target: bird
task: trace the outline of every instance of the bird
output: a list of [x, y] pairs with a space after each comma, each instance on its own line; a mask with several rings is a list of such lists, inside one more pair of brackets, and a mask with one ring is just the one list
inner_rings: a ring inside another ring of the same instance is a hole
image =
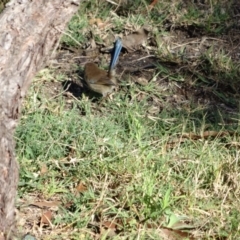
[[91, 90], [100, 94], [104, 97], [105, 97], [113, 91], [117, 84], [117, 82], [115, 78], [115, 73], [114, 69], [116, 65], [118, 59], [122, 48], [122, 42], [120, 38], [118, 38], [115, 42], [108, 71], [103, 70], [99, 68], [96, 64], [92, 62], [88, 63], [85, 64], [84, 71], [84, 79], [90, 90]]

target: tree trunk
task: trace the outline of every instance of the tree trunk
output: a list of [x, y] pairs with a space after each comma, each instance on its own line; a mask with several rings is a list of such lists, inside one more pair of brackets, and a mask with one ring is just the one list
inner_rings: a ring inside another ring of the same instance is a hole
[[10, 239], [13, 231], [15, 218], [14, 214], [15, 210], [14, 206], [18, 181], [18, 165], [15, 159], [14, 150], [15, 145], [13, 137], [15, 128], [19, 117], [21, 103], [24, 96], [34, 75], [45, 65], [50, 54], [50, 50], [55, 48], [58, 43], [60, 36], [71, 17], [78, 9], [79, 0], [11, 0], [3, 11], [0, 16], [0, 239]]

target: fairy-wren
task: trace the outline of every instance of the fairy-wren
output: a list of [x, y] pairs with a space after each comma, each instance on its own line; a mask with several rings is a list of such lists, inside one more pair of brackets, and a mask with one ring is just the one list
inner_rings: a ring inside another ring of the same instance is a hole
[[84, 79], [90, 89], [94, 91], [103, 95], [103, 97], [107, 96], [110, 92], [111, 93], [117, 84], [117, 82], [114, 76], [115, 74], [114, 69], [116, 65], [118, 58], [122, 48], [122, 43], [120, 39], [117, 39], [115, 43], [111, 58], [111, 60], [108, 71], [103, 70], [99, 68], [98, 67], [95, 63], [91, 62], [86, 64], [84, 70]]

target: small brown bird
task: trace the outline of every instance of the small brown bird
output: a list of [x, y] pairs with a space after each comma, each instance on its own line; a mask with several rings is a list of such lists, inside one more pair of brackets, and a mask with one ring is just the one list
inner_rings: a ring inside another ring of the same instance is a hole
[[110, 93], [111, 93], [117, 84], [117, 82], [114, 76], [115, 75], [114, 68], [115, 67], [120, 53], [122, 48], [122, 43], [120, 39], [118, 39], [115, 43], [115, 44], [110, 64], [108, 72], [99, 68], [98, 67], [97, 65], [91, 62], [86, 64], [84, 70], [84, 79], [90, 89], [96, 92], [102, 94], [104, 98], [105, 97]]

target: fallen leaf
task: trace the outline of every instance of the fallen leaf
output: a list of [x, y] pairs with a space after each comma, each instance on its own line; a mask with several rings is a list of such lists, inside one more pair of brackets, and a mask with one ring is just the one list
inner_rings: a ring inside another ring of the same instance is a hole
[[100, 231], [101, 236], [103, 239], [107, 237], [110, 238], [108, 237], [113, 237], [117, 235], [116, 231], [114, 231], [116, 230], [112, 228], [104, 229], [106, 228], [101, 228]]
[[194, 140], [202, 139], [206, 139], [210, 137], [216, 138], [214, 137], [220, 137], [231, 136], [236, 135], [236, 133], [231, 131], [206, 131], [204, 132], [200, 135], [194, 134], [196, 133], [189, 132], [191, 133], [186, 133], [182, 134], [182, 136], [180, 137], [187, 138]]
[[135, 77], [135, 81], [141, 85], [144, 86], [148, 85], [148, 80], [146, 78], [142, 77]]
[[193, 240], [195, 239], [191, 233], [185, 232], [178, 230], [176, 230], [168, 228], [163, 227], [159, 229], [159, 235], [160, 235], [162, 239], [171, 240], [177, 240], [186, 239]]
[[139, 91], [134, 97], [140, 102], [145, 99], [146, 99], [146, 93], [142, 92], [139, 90]]
[[95, 24], [99, 27], [105, 24], [104, 23], [100, 18], [97, 18], [95, 23], [97, 23]]
[[74, 202], [72, 201], [67, 202], [64, 206], [65, 208], [70, 209], [74, 207]]
[[116, 229], [116, 224], [112, 221], [106, 221], [102, 223], [103, 226], [107, 228], [111, 228]]
[[123, 36], [122, 43], [123, 47], [129, 52], [131, 52], [135, 50], [147, 40], [148, 35], [149, 31], [145, 28], [142, 28], [136, 32], [133, 33], [124, 37]]
[[51, 221], [53, 217], [53, 213], [50, 211], [46, 211], [48, 212], [44, 212], [41, 217], [41, 224], [51, 225]]
[[89, 23], [90, 25], [94, 25], [96, 23], [97, 19], [95, 18], [91, 18], [90, 20], [89, 18]]
[[48, 171], [47, 165], [43, 163], [41, 166], [40, 174], [41, 176], [46, 174]]
[[88, 189], [87, 188], [81, 181], [76, 188], [76, 191], [79, 192], [83, 193], [84, 192]]
[[94, 24], [99, 28], [102, 29], [106, 27], [106, 26], [110, 26], [111, 24], [107, 21], [104, 22], [102, 19], [98, 18], [93, 18], [89, 20], [89, 24], [91, 25], [95, 25]]
[[155, 106], [153, 105], [149, 107], [147, 111], [149, 112], [147, 113], [153, 114], [157, 114], [161, 111], [160, 110], [159, 106]]
[[90, 40], [90, 48], [92, 49], [96, 49], [97, 47], [95, 40], [92, 38]]
[[152, 10], [158, 1], [159, 0], [153, 0], [151, 4], [149, 5], [149, 9]]

